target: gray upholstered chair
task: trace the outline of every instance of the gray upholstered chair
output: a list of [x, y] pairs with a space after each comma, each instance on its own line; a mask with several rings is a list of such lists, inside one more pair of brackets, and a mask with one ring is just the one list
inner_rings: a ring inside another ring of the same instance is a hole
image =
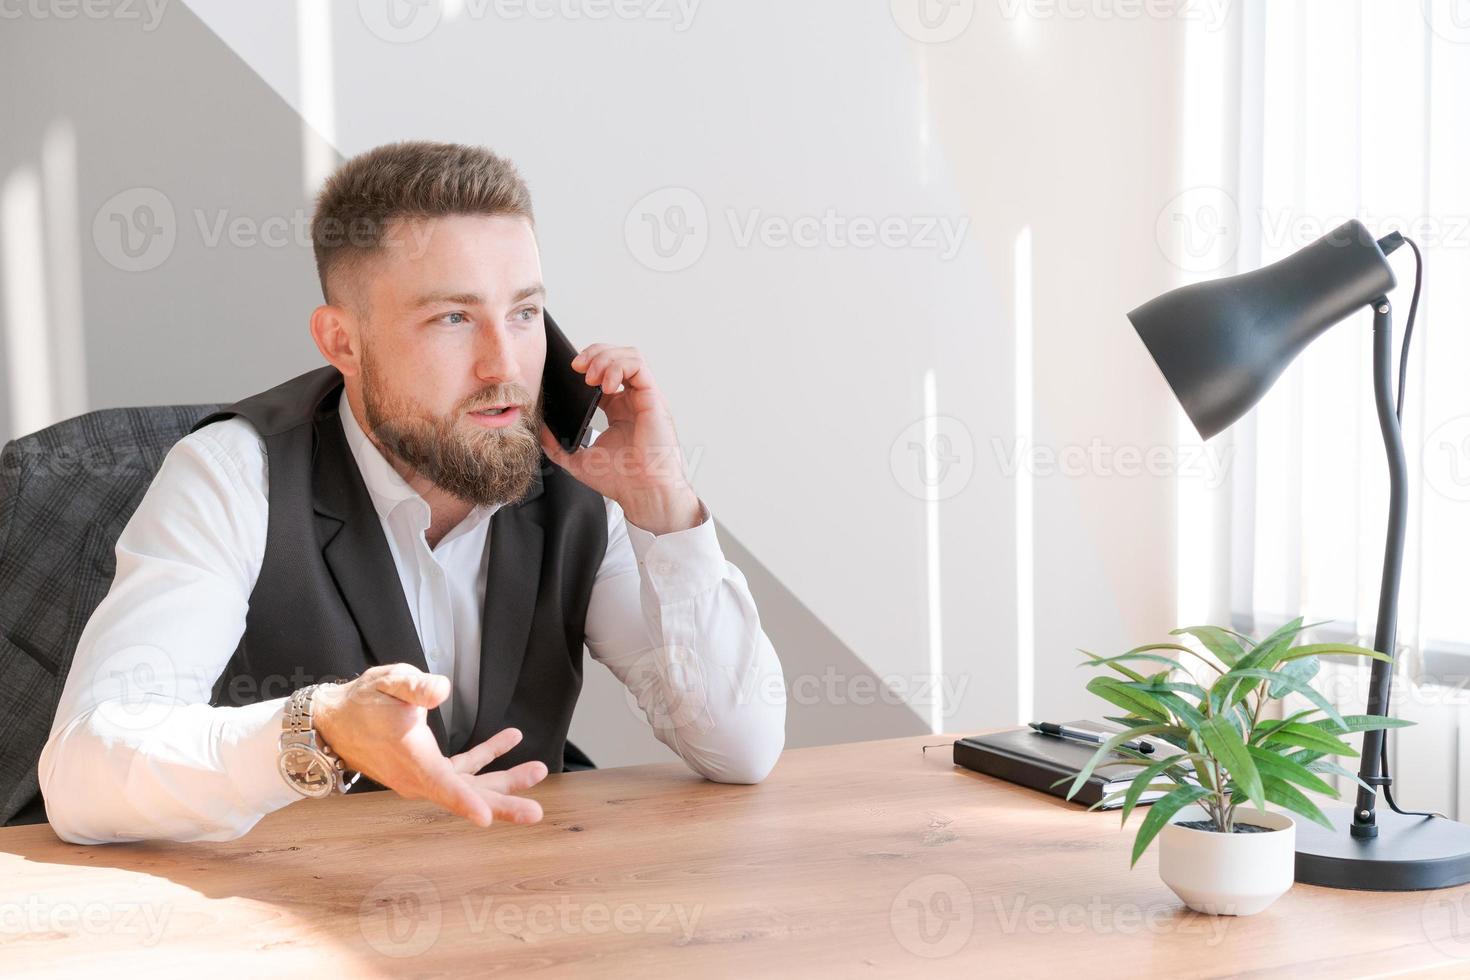
[[172, 445], [218, 405], [196, 405], [102, 410], [83, 415], [9, 442], [0, 453], [0, 824], [43, 822], [36, 767], [84, 624], [110, 588], [115, 568], [114, 545]]
[[[200, 419], [218, 409], [214, 404], [98, 410], [9, 442], [0, 453], [0, 824], [43, 822], [45, 817], [38, 789], [37, 766], [81, 632], [110, 587], [115, 569], [114, 545], [172, 445]], [[593, 769], [592, 761], [569, 741], [563, 763], [567, 770]]]

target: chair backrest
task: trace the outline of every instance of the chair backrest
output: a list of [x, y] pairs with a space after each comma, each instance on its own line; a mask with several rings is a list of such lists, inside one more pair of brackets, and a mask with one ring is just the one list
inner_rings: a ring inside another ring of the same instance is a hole
[[37, 766], [81, 632], [110, 587], [115, 569], [115, 544], [170, 448], [200, 419], [219, 408], [215, 404], [101, 410], [76, 417], [7, 443], [0, 454], [0, 825], [35, 803], [38, 792]]

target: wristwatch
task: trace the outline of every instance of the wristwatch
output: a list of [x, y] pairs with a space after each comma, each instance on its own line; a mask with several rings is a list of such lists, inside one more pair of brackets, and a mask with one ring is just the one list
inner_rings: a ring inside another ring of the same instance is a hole
[[306, 797], [323, 798], [335, 792], [344, 793], [359, 779], [360, 773], [353, 772], [349, 778], [344, 763], [321, 738], [312, 726], [312, 698], [318, 685], [310, 685], [294, 692], [288, 699], [284, 709], [282, 730], [279, 740], [278, 768], [283, 778], [292, 789]]

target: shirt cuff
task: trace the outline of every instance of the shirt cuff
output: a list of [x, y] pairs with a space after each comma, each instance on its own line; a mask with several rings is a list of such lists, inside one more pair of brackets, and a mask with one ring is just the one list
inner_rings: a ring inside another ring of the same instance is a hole
[[625, 519], [630, 542], [637, 559], [640, 574], [650, 583], [659, 599], [664, 602], [697, 596], [714, 589], [725, 576], [726, 563], [709, 509], [700, 501], [703, 522], [692, 528], [656, 535]]
[[285, 782], [278, 767], [279, 741], [282, 728], [285, 697], [227, 709], [229, 716], [222, 726], [219, 752], [224, 768], [245, 806], [263, 813], [271, 812], [303, 798]]

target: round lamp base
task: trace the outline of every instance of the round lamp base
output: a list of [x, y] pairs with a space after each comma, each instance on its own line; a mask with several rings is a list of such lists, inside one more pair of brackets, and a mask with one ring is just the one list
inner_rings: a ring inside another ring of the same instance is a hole
[[1333, 808], [1323, 811], [1336, 828], [1331, 831], [1315, 823], [1298, 819], [1295, 881], [1299, 883], [1346, 889], [1385, 891], [1406, 891], [1445, 888], [1470, 882], [1470, 825], [1440, 817], [1404, 816], [1382, 808], [1375, 813], [1379, 831], [1376, 838], [1358, 839], [1349, 834], [1352, 818], [1351, 808]]

